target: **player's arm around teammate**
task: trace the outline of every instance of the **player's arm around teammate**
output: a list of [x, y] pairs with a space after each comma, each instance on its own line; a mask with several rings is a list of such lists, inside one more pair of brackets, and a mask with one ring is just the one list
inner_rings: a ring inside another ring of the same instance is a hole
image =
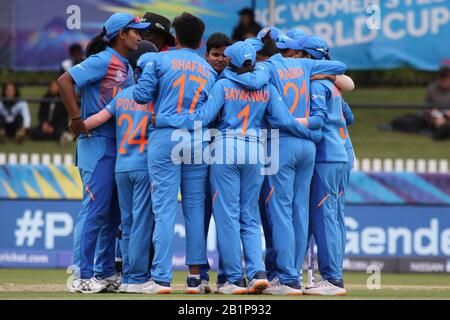
[[[151, 209], [151, 194], [147, 163], [147, 152], [148, 136], [147, 127], [150, 121], [153, 107], [153, 102], [144, 105], [140, 105], [135, 102], [132, 96], [133, 86], [121, 91], [103, 110], [87, 119], [85, 123], [87, 128], [91, 129], [107, 121], [112, 117], [115, 117], [116, 129], [116, 142], [118, 151], [115, 169], [115, 179], [118, 189], [119, 204], [121, 213], [122, 237], [120, 242], [123, 264], [121, 292], [136, 293], [146, 293], [146, 288], [151, 285], [148, 268], [151, 237], [153, 226], [153, 217]], [[154, 58], [155, 53], [144, 53], [137, 62], [137, 75], [139, 70]]]
[[[342, 106], [343, 101], [339, 89], [331, 82], [327, 80], [321, 80], [311, 82], [311, 109], [327, 107], [327, 118], [323, 125], [324, 139], [317, 145], [316, 162], [311, 187], [310, 210], [310, 229], [317, 243], [319, 270], [322, 276], [322, 281], [313, 286], [304, 289], [305, 294], [320, 295], [342, 295], [346, 293], [343, 282], [342, 267], [345, 243], [345, 226], [339, 210], [339, 193], [342, 187], [342, 182], [345, 172], [345, 167], [348, 161], [345, 145], [347, 138], [346, 133], [346, 124], [343, 113]], [[311, 36], [303, 41], [307, 58], [322, 59], [327, 56], [326, 43], [319, 38]]]
[[[115, 13], [105, 22], [102, 33], [91, 41], [87, 51], [91, 54], [86, 60], [70, 69], [58, 79], [62, 98], [71, 118], [70, 130], [77, 136], [82, 133], [78, 141], [76, 159], [83, 185], [83, 199], [80, 213], [75, 226], [73, 258], [75, 273], [71, 291], [85, 293], [102, 292], [108, 289], [117, 290], [121, 279], [115, 276], [115, 240], [120, 218], [119, 208], [117, 202], [117, 192], [113, 177], [116, 155], [114, 123], [110, 121], [95, 129], [88, 135], [83, 120], [103, 109], [118, 91], [133, 84], [133, 73], [125, 57], [129, 50], [135, 50], [140, 39], [138, 29], [148, 28], [149, 24], [143, 24], [138, 17], [124, 13]], [[78, 108], [74, 88], [74, 84], [81, 89], [82, 98], [81, 113]]]
[[[186, 235], [186, 263], [189, 267], [190, 273], [186, 280], [186, 293], [199, 293], [208, 292], [201, 282], [199, 272], [200, 266], [207, 263], [205, 234], [204, 229], [204, 204], [208, 167], [203, 158], [203, 150], [209, 146], [201, 130], [187, 132], [173, 128], [158, 128], [152, 127], [149, 131], [148, 164], [151, 182], [153, 187], [152, 200], [155, 223], [153, 239], [155, 251], [151, 274], [155, 282], [153, 293], [169, 289], [172, 278], [172, 245], [176, 214], [179, 210], [178, 191], [181, 186], [183, 215], [185, 219]], [[199, 18], [185, 12], [181, 16], [175, 18], [172, 24], [175, 30], [176, 45], [177, 49], [164, 53], [159, 53], [154, 63], [147, 66], [133, 93], [135, 100], [139, 103], [146, 103], [155, 96], [155, 111], [159, 114], [174, 114], [201, 108], [216, 79], [216, 73], [208, 63], [194, 51], [200, 46], [205, 26]], [[183, 149], [176, 155], [172, 152], [175, 148]]]

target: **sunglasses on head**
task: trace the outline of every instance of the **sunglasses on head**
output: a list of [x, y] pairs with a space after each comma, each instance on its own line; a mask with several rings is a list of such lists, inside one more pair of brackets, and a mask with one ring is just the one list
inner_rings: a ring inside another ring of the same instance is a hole
[[125, 25], [122, 29], [125, 29], [133, 23], [141, 23], [141, 19], [137, 16], [135, 17]]

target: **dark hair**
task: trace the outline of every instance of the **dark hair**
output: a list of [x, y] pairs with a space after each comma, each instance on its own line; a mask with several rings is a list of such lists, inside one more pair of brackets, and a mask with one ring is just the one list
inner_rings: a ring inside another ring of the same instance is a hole
[[439, 79], [446, 79], [444, 78], [450, 77], [450, 66], [442, 66], [439, 71]]
[[79, 52], [83, 53], [83, 49], [81, 45], [78, 43], [74, 43], [69, 46], [69, 53], [70, 55], [74, 55], [75, 53]]
[[[98, 35], [91, 39], [86, 48], [86, 57], [96, 54], [106, 49], [107, 46], [113, 47], [117, 39], [117, 36], [110, 40], [105, 39], [106, 34], [106, 30], [107, 29], [103, 28], [102, 32]], [[126, 33], [128, 33], [129, 32], [130, 28], [127, 28], [122, 30]]]
[[207, 39], [206, 46], [206, 50], [208, 54], [212, 48], [216, 48], [227, 47], [231, 45], [232, 43], [229, 37], [223, 33], [217, 32], [218, 33], [214, 33]]
[[276, 42], [270, 36], [270, 32], [272, 31], [269, 31], [262, 39], [262, 40], [264, 47], [262, 50], [258, 51], [258, 54], [262, 56], [266, 56], [270, 57], [280, 52], [276, 46]]
[[46, 96], [51, 96], [51, 90], [50, 88], [53, 83], [57, 83], [56, 84], [58, 87], [57, 93], [56, 96], [59, 96], [59, 86], [57, 81], [58, 80], [54, 79], [49, 82], [46, 94]]
[[253, 19], [255, 16], [255, 14], [253, 9], [251, 8], [245, 7], [247, 8], [244, 8], [237, 13], [242, 16], [243, 15], [248, 15], [252, 17]]
[[5, 97], [6, 89], [9, 85], [12, 85], [15, 89], [15, 98], [19, 98], [21, 96], [20, 91], [18, 85], [14, 82], [10, 81], [5, 83], [2, 89], [2, 97]]
[[176, 35], [181, 45], [193, 49], [197, 49], [200, 44], [205, 29], [205, 25], [202, 20], [195, 16], [184, 11], [180, 16], [175, 17], [172, 23], [172, 27], [175, 29]]
[[232, 71], [238, 74], [244, 74], [242, 73], [252, 72], [254, 69], [254, 64], [252, 64], [251, 60], [246, 60], [245, 62], [244, 60], [243, 66], [240, 68], [239, 68], [234, 65], [230, 63], [230, 66], [229, 66]]

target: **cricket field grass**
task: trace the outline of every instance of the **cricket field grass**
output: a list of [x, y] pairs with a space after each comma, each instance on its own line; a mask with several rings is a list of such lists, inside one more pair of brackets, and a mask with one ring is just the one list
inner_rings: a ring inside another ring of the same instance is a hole
[[[175, 271], [173, 283], [174, 293], [169, 295], [144, 295], [122, 294], [102, 294], [88, 295], [68, 293], [66, 286], [66, 282], [69, 276], [64, 270], [46, 269], [25, 270], [21, 269], [0, 269], [0, 300], [12, 299], [25, 300], [33, 299], [76, 300], [138, 300], [150, 300], [163, 299], [186, 300], [196, 299], [215, 300], [262, 300], [269, 299], [280, 300], [295, 299], [299, 300], [336, 299], [385, 299], [389, 300], [404, 299], [450, 299], [450, 275], [444, 274], [403, 274], [381, 273], [380, 289], [369, 289], [367, 285], [368, 278], [372, 275], [361, 273], [346, 273], [344, 277], [348, 294], [344, 297], [319, 297], [305, 296], [293, 297], [261, 295], [225, 296], [216, 294], [202, 295], [189, 295], [182, 293], [186, 274], [184, 271]], [[211, 273], [211, 278], [215, 280], [215, 273]]]

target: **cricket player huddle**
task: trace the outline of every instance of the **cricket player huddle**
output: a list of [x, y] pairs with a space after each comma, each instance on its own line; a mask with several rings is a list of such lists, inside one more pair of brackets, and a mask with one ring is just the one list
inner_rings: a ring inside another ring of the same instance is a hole
[[[354, 120], [352, 112], [341, 96], [341, 91], [354, 90], [353, 80], [344, 75], [347, 65], [330, 59], [327, 42], [294, 28], [285, 34], [275, 27], [264, 28], [256, 37], [233, 43], [222, 33], [213, 34], [206, 43], [206, 60], [198, 54], [205, 26], [200, 19], [185, 12], [171, 21], [175, 36], [166, 32], [167, 45], [156, 44], [157, 50], [151, 43], [141, 40], [142, 31], [153, 29], [165, 30], [161, 23], [124, 13], [114, 13], [104, 24], [102, 33], [88, 44], [88, 58], [70, 69], [58, 79], [62, 98], [71, 118], [69, 127], [77, 140], [76, 159], [83, 186], [83, 198], [74, 233], [73, 263], [75, 272], [70, 291], [80, 293], [110, 292], [160, 294], [172, 292], [172, 250], [179, 191], [186, 230], [186, 264], [189, 270], [184, 291], [190, 294], [211, 294], [206, 242], [211, 216], [215, 219], [219, 259], [216, 292], [223, 294], [322, 295], [345, 295], [342, 269], [345, 247], [344, 202], [354, 155], [347, 128]], [[302, 287], [302, 267], [311, 239], [315, 239], [321, 281]], [[116, 241], [122, 258], [122, 272], [115, 271]], [[276, 171], [267, 170], [268, 162], [254, 155], [262, 151], [275, 165]], [[260, 223], [263, 227], [266, 248], [265, 257], [262, 249]], [[81, 92], [81, 106], [76, 102], [75, 85]], [[116, 239], [120, 227], [121, 239]]]

